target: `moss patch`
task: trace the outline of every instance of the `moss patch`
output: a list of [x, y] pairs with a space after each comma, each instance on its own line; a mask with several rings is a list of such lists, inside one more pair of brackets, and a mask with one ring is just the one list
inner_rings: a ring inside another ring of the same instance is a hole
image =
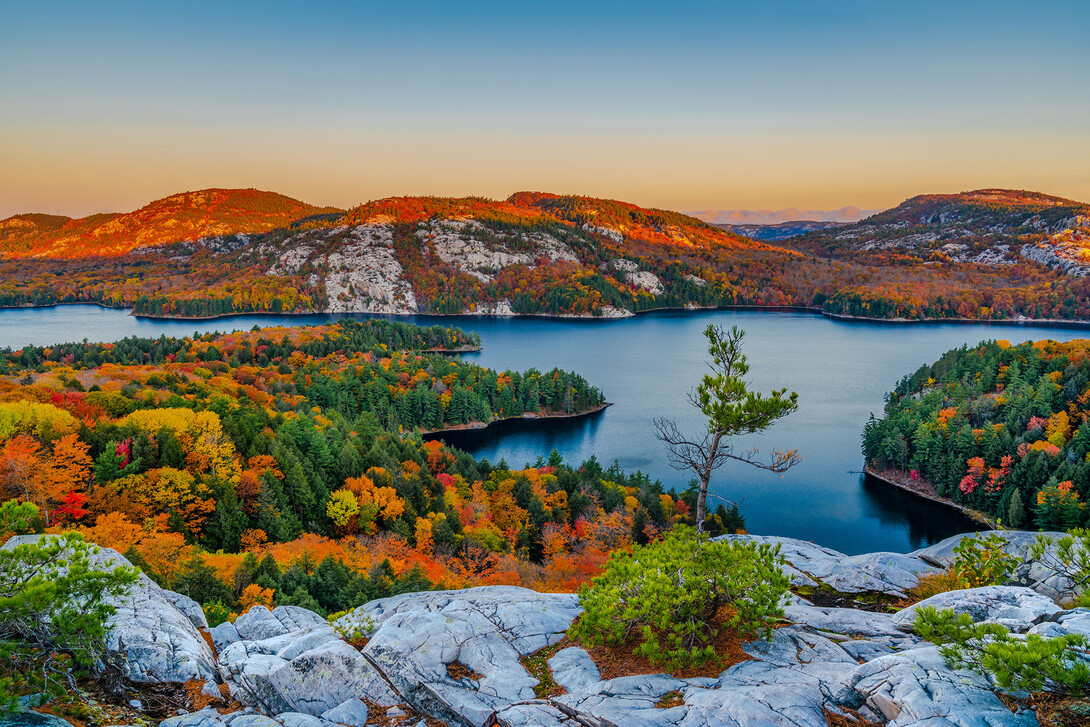
[[548, 661], [556, 652], [571, 644], [566, 637], [557, 643], [521, 657], [520, 662], [523, 666], [539, 683], [534, 687], [535, 696], [540, 699], [545, 699], [567, 693], [565, 689], [556, 682]]

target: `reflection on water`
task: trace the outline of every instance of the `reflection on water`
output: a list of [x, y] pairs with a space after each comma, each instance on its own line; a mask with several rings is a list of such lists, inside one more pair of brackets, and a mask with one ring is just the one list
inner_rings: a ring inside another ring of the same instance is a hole
[[[849, 553], [910, 550], [974, 527], [961, 513], [861, 477], [860, 432], [870, 414], [881, 415], [884, 395], [901, 377], [955, 347], [1003, 337], [1014, 342], [1042, 338], [1069, 340], [1086, 334], [1077, 328], [971, 324], [900, 325], [835, 321], [808, 314], [747, 311], [712, 311], [695, 313], [655, 313], [622, 320], [596, 321], [539, 318], [439, 317], [413, 316], [402, 319], [425, 324], [457, 325], [482, 335], [484, 350], [465, 359], [496, 369], [561, 368], [577, 371], [602, 389], [614, 406], [592, 417], [569, 420], [511, 421], [482, 430], [451, 434], [447, 439], [477, 456], [521, 467], [556, 449], [572, 464], [595, 456], [606, 467], [616, 460], [627, 470], [640, 469], [669, 488], [683, 489], [691, 476], [669, 468], [662, 444], [655, 439], [651, 419], [657, 416], [673, 417], [684, 431], [696, 432], [702, 425], [700, 416], [685, 398], [706, 371], [706, 340], [700, 333], [710, 323], [741, 326], [748, 332], [744, 344], [754, 388], [763, 391], [783, 387], [799, 392], [799, 410], [761, 435], [739, 439], [740, 448], [798, 448], [803, 462], [781, 477], [732, 462], [715, 474], [711, 495], [740, 502], [750, 532], [803, 538]], [[210, 321], [152, 321], [94, 305], [0, 311], [0, 346], [45, 345], [74, 340], [116, 340], [127, 335], [156, 336], [320, 322], [344, 316], [241, 316]]]

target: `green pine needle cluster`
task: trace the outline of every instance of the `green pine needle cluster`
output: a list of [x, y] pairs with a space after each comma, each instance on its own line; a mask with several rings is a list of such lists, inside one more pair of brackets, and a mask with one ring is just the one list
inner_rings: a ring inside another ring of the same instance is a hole
[[1071, 634], [1048, 638], [1035, 634], [1013, 634], [1003, 625], [988, 623], [974, 623], [969, 614], [956, 614], [951, 610], [940, 611], [926, 606], [919, 609], [913, 626], [920, 637], [940, 646], [941, 653], [952, 668], [966, 668], [989, 676], [1003, 689], [1032, 692], [1046, 691], [1071, 696], [1090, 696], [1090, 640], [1081, 635]]
[[[101, 569], [90, 560], [98, 548], [74, 532], [45, 536], [36, 542], [22, 543], [0, 551], [0, 714], [19, 708], [19, 694], [38, 694], [46, 700], [77, 692], [76, 679], [93, 674], [102, 676], [118, 670], [108, 657], [106, 621], [115, 611], [109, 601], [124, 594], [138, 577], [135, 569], [128, 567]], [[35, 517], [34, 506], [23, 504], [0, 513], [0, 532], [12, 532]]]
[[[728, 628], [749, 635], [767, 635], [774, 620], [781, 617], [790, 581], [781, 569], [779, 546], [739, 540], [712, 541], [688, 527], [678, 527], [661, 541], [612, 554], [603, 574], [579, 595], [585, 613], [569, 632], [572, 637], [588, 645], [619, 644], [637, 640], [636, 654], [672, 669], [700, 666], [718, 658], [713, 646], [719, 628]], [[716, 620], [723, 606], [729, 607], [729, 618], [717, 625]]]

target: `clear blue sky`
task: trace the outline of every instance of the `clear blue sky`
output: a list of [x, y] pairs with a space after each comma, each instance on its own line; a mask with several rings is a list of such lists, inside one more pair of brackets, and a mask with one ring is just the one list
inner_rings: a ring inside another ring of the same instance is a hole
[[2, 0], [0, 18], [0, 216], [34, 209], [72, 214], [131, 209], [176, 191], [214, 186], [254, 186], [316, 202], [346, 206], [393, 194], [480, 194], [499, 197], [524, 188], [590, 194], [674, 209], [887, 207], [912, 194], [995, 186], [1027, 188], [1090, 201], [1090, 2], [1058, 0], [1035, 2], [518, 3], [24, 2]]

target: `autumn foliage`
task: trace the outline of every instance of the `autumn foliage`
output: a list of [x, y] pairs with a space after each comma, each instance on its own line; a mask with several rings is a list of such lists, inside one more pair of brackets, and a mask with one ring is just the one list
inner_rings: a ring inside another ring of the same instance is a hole
[[402, 590], [513, 583], [544, 590], [573, 591], [600, 571], [611, 551], [652, 539], [689, 517], [693, 493], [664, 492], [658, 483], [591, 460], [575, 468], [556, 455], [525, 468], [494, 467], [420, 434], [420, 430], [521, 414], [575, 413], [601, 402], [601, 393], [575, 374], [561, 371], [495, 372], [428, 350], [451, 350], [480, 343], [463, 331], [379, 321], [347, 321], [333, 325], [271, 329], [187, 339], [128, 339], [112, 344], [68, 344], [0, 353], [0, 499], [34, 502], [42, 530], [76, 529], [93, 542], [118, 550], [163, 585], [180, 591], [226, 615], [260, 604], [293, 603], [329, 613]]

